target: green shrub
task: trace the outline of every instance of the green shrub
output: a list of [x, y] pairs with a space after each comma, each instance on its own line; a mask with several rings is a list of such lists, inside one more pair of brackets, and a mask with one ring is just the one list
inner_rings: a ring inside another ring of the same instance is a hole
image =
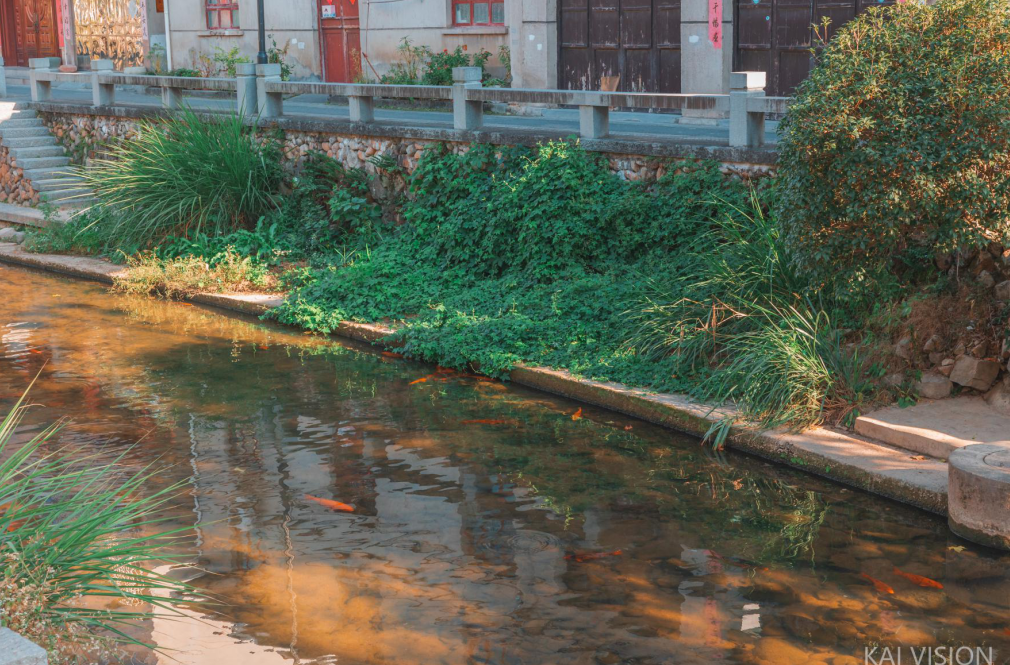
[[844, 26], [825, 49], [810, 76], [798, 87], [795, 101], [782, 125], [778, 166], [780, 201], [778, 212], [796, 260], [821, 283], [835, 282], [840, 292], [879, 287], [879, 281], [908, 265], [920, 265], [936, 251], [1010, 240], [1010, 17], [1006, 4], [987, 0], [940, 0], [934, 5], [909, 2], [866, 12]]
[[195, 233], [223, 235], [239, 228], [249, 228], [262, 216], [276, 208], [283, 179], [280, 163], [280, 152], [275, 140], [256, 140], [253, 129], [238, 115], [200, 116], [188, 108], [170, 116], [162, 123], [146, 123], [133, 140], [115, 145], [108, 157], [80, 172], [98, 196], [96, 230], [109, 239], [133, 247], [147, 248], [169, 236], [184, 236]]
[[162, 531], [163, 512], [179, 487], [153, 492], [146, 487], [155, 473], [149, 469], [124, 479], [120, 470], [92, 459], [74, 459], [61, 453], [46, 452], [46, 444], [59, 431], [59, 425], [44, 429], [25, 443], [14, 436], [26, 408], [21, 400], [0, 423], [0, 595], [0, 615], [3, 625], [37, 642], [49, 651], [50, 663], [84, 662], [83, 655], [109, 651], [118, 642], [142, 644], [124, 630], [155, 614], [173, 614], [176, 607], [193, 605], [180, 594], [194, 597], [188, 586], [151, 570], [155, 565], [171, 562], [173, 558], [162, 553], [167, 548], [178, 548], [181, 531]]
[[298, 273], [300, 285], [274, 315], [286, 322], [321, 331], [333, 331], [342, 319], [397, 321], [406, 353], [457, 368], [477, 361], [484, 372], [500, 375], [518, 362], [540, 363], [598, 377], [669, 389], [682, 388], [668, 357], [655, 361], [634, 354], [625, 345], [631, 329], [625, 310], [638, 295], [645, 274], [670, 281], [695, 271], [695, 254], [687, 250], [706, 236], [710, 218], [744, 204], [744, 188], [722, 176], [716, 163], [677, 164], [657, 183], [646, 185], [624, 181], [610, 172], [605, 162], [573, 143], [557, 142], [530, 149], [475, 145], [462, 154], [431, 148], [409, 178], [409, 195], [402, 208], [406, 224], [386, 230], [377, 243], [335, 258], [309, 275]]

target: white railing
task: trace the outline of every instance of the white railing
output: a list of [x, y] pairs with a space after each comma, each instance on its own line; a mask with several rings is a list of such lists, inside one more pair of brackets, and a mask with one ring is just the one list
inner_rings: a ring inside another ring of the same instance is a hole
[[348, 97], [350, 122], [365, 124], [374, 123], [375, 99], [419, 99], [452, 101], [454, 129], [464, 132], [482, 129], [484, 103], [491, 102], [574, 106], [579, 108], [580, 136], [585, 139], [603, 139], [610, 136], [609, 115], [612, 108], [696, 111], [715, 117], [729, 117], [729, 145], [735, 147], [760, 147], [764, 142], [766, 113], [785, 113], [790, 98], [764, 96], [765, 74], [761, 72], [733, 72], [730, 94], [674, 94], [496, 88], [482, 88], [480, 67], [453, 68], [453, 86], [442, 86], [289, 82], [281, 80], [280, 64], [238, 64], [236, 78], [201, 78], [115, 73], [109, 60], [93, 60], [91, 72], [65, 73], [58, 71], [59, 60], [55, 58], [37, 58], [30, 61], [31, 99], [40, 102], [52, 102], [52, 82], [91, 83], [93, 106], [114, 106], [116, 85], [161, 87], [163, 107], [180, 108], [185, 90], [215, 90], [235, 93], [237, 110], [251, 116], [278, 118], [284, 116], [285, 95], [318, 94]]

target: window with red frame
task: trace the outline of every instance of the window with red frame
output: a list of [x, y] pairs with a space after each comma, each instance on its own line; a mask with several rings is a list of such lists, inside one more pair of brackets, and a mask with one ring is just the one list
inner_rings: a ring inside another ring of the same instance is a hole
[[239, 28], [239, 7], [237, 2], [222, 0], [206, 0], [206, 6], [207, 28], [211, 30], [232, 29]]
[[504, 25], [504, 2], [491, 0], [453, 0], [453, 23], [458, 26], [479, 25]]

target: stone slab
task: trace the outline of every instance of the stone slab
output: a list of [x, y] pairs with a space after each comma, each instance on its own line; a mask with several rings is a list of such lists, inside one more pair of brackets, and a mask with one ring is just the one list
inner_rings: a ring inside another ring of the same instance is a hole
[[[44, 227], [49, 223], [40, 209], [23, 206], [7, 203], [0, 203], [0, 222], [6, 222], [25, 226]], [[60, 210], [56, 214], [56, 221], [66, 221], [67, 211]]]
[[[800, 433], [759, 430], [735, 426], [727, 441], [730, 447], [942, 515], [947, 515], [947, 464], [937, 460], [916, 460], [906, 451], [824, 428], [817, 428]], [[734, 413], [731, 409], [716, 409], [675, 394], [660, 394], [615, 383], [583, 379], [566, 371], [518, 365], [509, 376], [515, 383], [606, 408], [697, 436], [703, 436], [714, 422]], [[97, 259], [51, 255], [31, 254], [14, 245], [0, 243], [0, 260], [111, 283], [113, 274], [123, 268]], [[191, 301], [249, 313], [261, 313], [280, 303], [281, 296], [269, 294], [196, 294]], [[393, 330], [377, 325], [343, 321], [336, 332], [339, 336], [380, 345]]]
[[855, 429], [857, 433], [884, 443], [941, 459], [947, 459], [954, 450], [972, 444], [989, 443], [1010, 445], [1010, 418], [995, 410], [980, 397], [968, 396], [943, 400], [925, 401], [908, 408], [891, 407], [861, 416], [856, 420]]
[[7, 628], [0, 627], [0, 665], [47, 665], [48, 660], [46, 651], [36, 644]]

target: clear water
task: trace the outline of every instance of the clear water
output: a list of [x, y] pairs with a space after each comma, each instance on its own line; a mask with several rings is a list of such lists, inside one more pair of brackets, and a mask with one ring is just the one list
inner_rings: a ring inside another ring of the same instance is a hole
[[[191, 558], [208, 572], [193, 580], [229, 603], [200, 626], [138, 626], [138, 632], [184, 650], [173, 655], [184, 663], [642, 663], [863, 664], [865, 645], [992, 647], [998, 663], [1010, 660], [1010, 557], [952, 537], [941, 518], [741, 455], [713, 456], [690, 437], [591, 407], [551, 396], [382, 355], [378, 351], [188, 305], [111, 294], [103, 287], [0, 265], [0, 406], [9, 407], [38, 371], [28, 431], [68, 415], [72, 420], [57, 442], [112, 457], [128, 449], [129, 465], [165, 464], [161, 482], [190, 481], [173, 517], [195, 527]], [[353, 504], [351, 513], [330, 510], [305, 495]], [[894, 569], [936, 580], [944, 589], [920, 587]], [[890, 586], [893, 594], [878, 589], [863, 574]], [[158, 656], [137, 652], [135, 660], [153, 662]]]

